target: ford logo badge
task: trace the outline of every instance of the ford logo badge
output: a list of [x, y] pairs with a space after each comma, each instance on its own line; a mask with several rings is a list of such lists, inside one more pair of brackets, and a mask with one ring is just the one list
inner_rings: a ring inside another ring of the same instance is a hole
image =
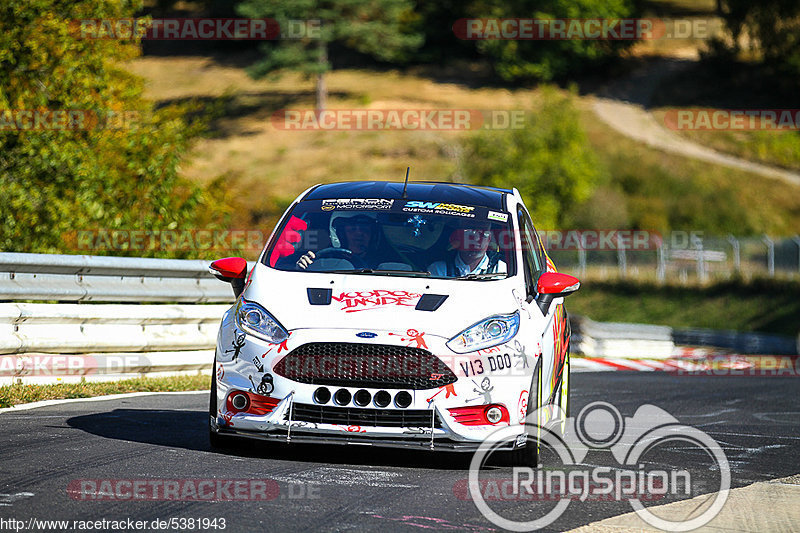
[[360, 338], [365, 338], [369, 339], [377, 337], [377, 334], [372, 332], [360, 332], [355, 335]]

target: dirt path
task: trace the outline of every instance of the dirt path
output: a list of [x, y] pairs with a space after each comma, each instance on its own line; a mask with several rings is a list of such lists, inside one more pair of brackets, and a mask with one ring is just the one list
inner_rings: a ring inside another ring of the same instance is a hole
[[778, 179], [796, 185], [800, 185], [800, 173], [750, 161], [722, 153], [689, 140], [667, 129], [655, 119], [648, 109], [652, 95], [660, 82], [664, 79], [691, 65], [692, 61], [679, 59], [659, 59], [633, 72], [630, 76], [613, 83], [607, 87], [593, 101], [593, 111], [608, 125], [626, 136], [658, 149], [709, 162], [758, 174], [766, 177]]

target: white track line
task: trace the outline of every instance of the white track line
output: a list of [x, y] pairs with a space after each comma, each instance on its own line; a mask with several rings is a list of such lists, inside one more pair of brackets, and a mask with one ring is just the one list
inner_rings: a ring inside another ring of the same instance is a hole
[[189, 394], [208, 394], [209, 390], [201, 391], [141, 392], [126, 393], [111, 395], [81, 398], [46, 400], [24, 404], [20, 404], [6, 408], [0, 408], [0, 413], [9, 412], [17, 412], [42, 407], [78, 402], [89, 402], [111, 400], [121, 399], [135, 397], [168, 394], [174, 395]]

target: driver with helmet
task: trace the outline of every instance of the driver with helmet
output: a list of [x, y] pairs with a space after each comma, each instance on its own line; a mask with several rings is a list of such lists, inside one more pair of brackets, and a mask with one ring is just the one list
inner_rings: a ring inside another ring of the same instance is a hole
[[[340, 244], [341, 249], [348, 250], [357, 263], [356, 267], [373, 267], [381, 261], [376, 252], [378, 248], [379, 232], [376, 219], [364, 214], [357, 214], [352, 216], [341, 216], [334, 219], [332, 223], [333, 231]], [[308, 251], [300, 257], [296, 264], [298, 268], [306, 270], [314, 261], [317, 255], [312, 251]]]

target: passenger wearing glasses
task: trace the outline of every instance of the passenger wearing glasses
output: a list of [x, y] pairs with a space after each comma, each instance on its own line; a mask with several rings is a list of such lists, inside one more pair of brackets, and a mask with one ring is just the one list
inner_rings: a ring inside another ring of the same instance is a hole
[[427, 268], [433, 277], [461, 277], [473, 274], [500, 274], [508, 272], [506, 264], [500, 260], [501, 252], [497, 251], [489, 252], [489, 247], [492, 242], [492, 233], [490, 223], [473, 222], [465, 222], [451, 234], [450, 241], [453, 251], [447, 255], [445, 259], [433, 263]]

